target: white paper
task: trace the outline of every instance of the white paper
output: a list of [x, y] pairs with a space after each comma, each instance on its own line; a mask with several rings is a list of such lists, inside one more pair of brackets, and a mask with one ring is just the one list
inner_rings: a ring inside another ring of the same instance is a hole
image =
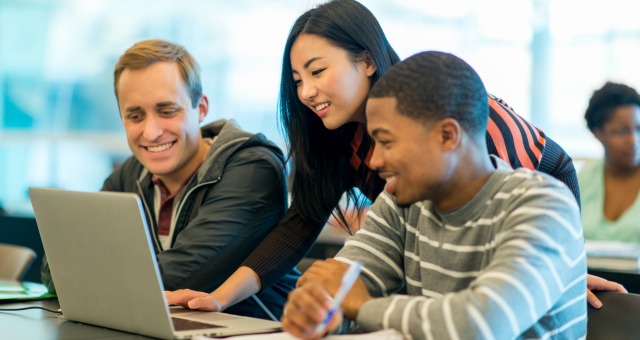
[[[369, 339], [380, 340], [402, 340], [406, 338], [401, 333], [393, 329], [388, 329], [369, 333], [337, 335], [330, 335], [322, 339], [350, 340], [348, 339], [359, 340]], [[226, 339], [241, 340], [294, 340], [299, 339], [287, 333], [283, 332], [279, 332], [275, 333], [257, 334], [231, 337], [227, 337]], [[212, 338], [204, 336], [198, 336], [193, 338], [195, 340], [207, 340]]]

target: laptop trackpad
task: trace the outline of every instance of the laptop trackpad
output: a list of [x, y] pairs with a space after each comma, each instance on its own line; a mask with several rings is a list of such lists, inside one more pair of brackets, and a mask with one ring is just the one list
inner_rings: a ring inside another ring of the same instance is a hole
[[194, 320], [198, 320], [206, 322], [224, 321], [239, 320], [246, 320], [246, 318], [237, 316], [231, 314], [218, 312], [208, 312], [178, 308], [173, 308], [173, 306], [170, 310], [171, 315]]
[[173, 323], [175, 331], [184, 331], [204, 329], [217, 328], [226, 328], [225, 326], [217, 325], [209, 323], [200, 322], [181, 318], [171, 317]]

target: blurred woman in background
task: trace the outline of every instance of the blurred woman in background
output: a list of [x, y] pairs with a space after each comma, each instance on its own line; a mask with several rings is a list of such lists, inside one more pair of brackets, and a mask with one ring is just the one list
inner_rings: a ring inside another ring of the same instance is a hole
[[640, 189], [640, 96], [636, 90], [624, 84], [607, 82], [603, 87], [595, 91], [590, 99], [585, 115], [587, 126], [604, 148], [604, 159], [585, 165], [578, 175], [581, 195], [582, 217], [585, 238], [593, 240], [608, 240], [640, 243], [640, 200], [638, 196]]

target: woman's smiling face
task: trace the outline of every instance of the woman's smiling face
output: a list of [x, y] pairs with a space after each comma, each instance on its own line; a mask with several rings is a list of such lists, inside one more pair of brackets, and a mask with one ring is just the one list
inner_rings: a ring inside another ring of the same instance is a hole
[[324, 126], [328, 129], [336, 129], [348, 122], [365, 122], [364, 108], [371, 83], [371, 77], [375, 72], [376, 68], [370, 58], [361, 58], [364, 60], [354, 61], [347, 51], [330, 43], [326, 38], [313, 34], [301, 34], [292, 45], [290, 56], [293, 79], [297, 87], [297, 94], [300, 101], [322, 119]]

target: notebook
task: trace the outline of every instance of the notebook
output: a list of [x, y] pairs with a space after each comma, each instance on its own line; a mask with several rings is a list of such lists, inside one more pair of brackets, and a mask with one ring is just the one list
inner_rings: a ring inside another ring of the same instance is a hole
[[37, 300], [55, 298], [57, 295], [49, 293], [47, 288], [42, 284], [34, 282], [10, 280], [0, 279], [0, 302], [11, 301], [20, 301]]
[[[190, 338], [196, 335], [222, 336], [261, 333], [281, 330], [279, 322], [215, 312], [194, 311], [167, 306], [160, 274], [147, 225], [141, 200], [137, 195], [130, 193], [98, 192], [85, 192], [33, 187], [29, 190], [32, 205], [63, 315], [70, 320], [160, 338]], [[176, 319], [182, 326], [173, 325]], [[184, 325], [187, 329], [177, 330]]]
[[610, 241], [585, 240], [585, 249], [587, 257], [587, 266], [591, 269], [600, 269], [621, 271], [640, 272], [640, 244], [628, 242]]

